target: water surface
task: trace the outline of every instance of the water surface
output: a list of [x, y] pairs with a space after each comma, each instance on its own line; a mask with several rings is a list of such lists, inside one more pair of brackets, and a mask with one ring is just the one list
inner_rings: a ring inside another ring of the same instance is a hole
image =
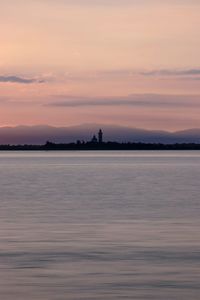
[[200, 152], [177, 152], [141, 151], [89, 152], [0, 152], [0, 295], [3, 300], [100, 300], [130, 299], [197, 300], [200, 294], [200, 207]]

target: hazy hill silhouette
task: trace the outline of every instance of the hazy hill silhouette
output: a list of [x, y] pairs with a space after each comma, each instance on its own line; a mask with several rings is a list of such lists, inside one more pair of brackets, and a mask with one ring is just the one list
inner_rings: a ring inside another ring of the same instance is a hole
[[84, 124], [82, 125], [67, 127], [56, 127], [44, 125], [30, 126], [2, 127], [0, 127], [0, 144], [44, 144], [47, 140], [51, 141], [55, 143], [68, 143], [73, 142], [77, 140], [82, 140], [89, 141], [95, 132], [96, 133], [101, 127], [104, 132], [104, 141], [131, 142], [154, 143], [172, 144], [177, 143], [200, 143], [200, 129], [191, 129], [179, 131], [173, 133], [165, 131], [140, 129], [136, 128], [132, 128], [115, 125], [91, 124]]

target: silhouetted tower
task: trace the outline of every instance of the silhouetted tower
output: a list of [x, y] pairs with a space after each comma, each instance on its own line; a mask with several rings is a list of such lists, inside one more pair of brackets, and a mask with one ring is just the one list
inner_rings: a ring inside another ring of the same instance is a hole
[[103, 142], [103, 133], [101, 129], [100, 129], [98, 133], [98, 142], [101, 143]]

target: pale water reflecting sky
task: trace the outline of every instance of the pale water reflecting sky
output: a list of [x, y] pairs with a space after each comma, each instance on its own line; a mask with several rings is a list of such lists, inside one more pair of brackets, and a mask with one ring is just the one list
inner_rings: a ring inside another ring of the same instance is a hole
[[0, 158], [0, 295], [5, 300], [21, 299], [40, 300], [76, 300], [89, 299], [93, 300], [136, 299], [171, 299], [198, 300], [200, 281], [200, 239], [199, 202], [200, 152], [60, 152], [41, 152], [5, 153], [1, 152]]

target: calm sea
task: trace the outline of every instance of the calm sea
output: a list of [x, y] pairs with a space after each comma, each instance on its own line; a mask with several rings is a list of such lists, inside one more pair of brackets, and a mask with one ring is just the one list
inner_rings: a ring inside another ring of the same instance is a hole
[[0, 152], [0, 299], [5, 300], [124, 300], [126, 299], [193, 300], [200, 299], [200, 152], [115, 152]]

